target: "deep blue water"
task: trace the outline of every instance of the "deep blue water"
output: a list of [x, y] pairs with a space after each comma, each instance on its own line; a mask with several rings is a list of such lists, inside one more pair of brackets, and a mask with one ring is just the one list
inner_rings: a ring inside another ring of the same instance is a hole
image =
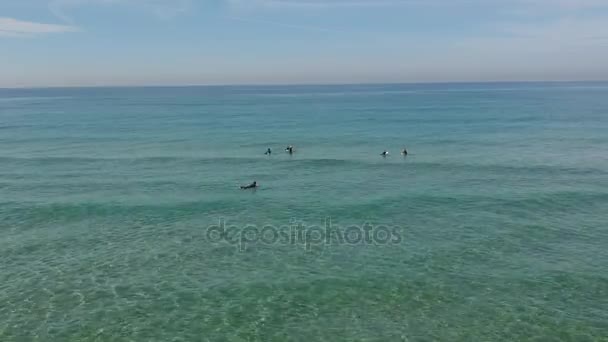
[[[0, 341], [218, 341], [347, 341], [504, 341], [529, 340], [600, 341], [608, 335], [608, 83], [499, 83], [404, 85], [0, 89]], [[255, 179], [261, 186], [255, 191], [238, 190]], [[296, 146], [293, 156], [283, 150], [288, 144]], [[406, 146], [410, 154], [405, 158], [399, 152]]]

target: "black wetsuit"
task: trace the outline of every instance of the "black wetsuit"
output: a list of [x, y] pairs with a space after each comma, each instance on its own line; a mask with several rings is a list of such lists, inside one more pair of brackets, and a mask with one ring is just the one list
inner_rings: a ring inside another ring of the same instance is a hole
[[242, 186], [239, 188], [243, 189], [247, 189], [256, 188], [257, 186], [257, 182], [254, 181], [252, 184], [246, 186]]

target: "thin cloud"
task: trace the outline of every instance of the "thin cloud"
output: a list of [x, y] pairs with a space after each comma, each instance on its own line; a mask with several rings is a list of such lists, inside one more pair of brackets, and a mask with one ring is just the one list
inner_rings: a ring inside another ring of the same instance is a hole
[[518, 0], [513, 2], [518, 4], [542, 6], [559, 7], [571, 9], [598, 8], [601, 7], [608, 7], [608, 2], [605, 0]]
[[[224, 0], [233, 7], [246, 8], [289, 9], [320, 9], [343, 8], [380, 7], [434, 6], [449, 6], [451, 7], [465, 5], [489, 6], [489, 0]], [[608, 8], [608, 1], [604, 0], [504, 0], [493, 4], [501, 6], [511, 6], [519, 8], [526, 7], [534, 7], [557, 8], [568, 10], [572, 10], [594, 8]]]
[[318, 32], [332, 33], [343, 32], [342, 30], [332, 29], [314, 26], [307, 25], [303, 25], [289, 24], [280, 22], [264, 20], [252, 19], [240, 17], [231, 16], [226, 17], [229, 19], [247, 23], [268, 25], [286, 28]]
[[11, 37], [24, 37], [45, 34], [72, 32], [80, 31], [77, 27], [65, 25], [49, 24], [26, 21], [5, 17], [0, 17], [0, 36]]
[[128, 6], [140, 8], [141, 10], [153, 13], [157, 17], [164, 20], [168, 20], [186, 12], [190, 9], [192, 4], [191, 0], [52, 0], [49, 5], [49, 9], [55, 16], [68, 23], [73, 23], [74, 21], [72, 17], [69, 13], [74, 9], [79, 7], [96, 5], [97, 6], [108, 6], [112, 5], [119, 6]]
[[232, 7], [257, 7], [274, 9], [282, 8], [307, 9], [347, 8], [358, 7], [386, 7], [408, 5], [418, 5], [427, 3], [430, 1], [418, 0], [328, 0], [324, 1], [318, 0], [226, 0]]
[[503, 26], [503, 31], [515, 37], [524, 38], [537, 39], [539, 44], [551, 42], [558, 42], [563, 45], [568, 44], [583, 44], [595, 40], [599, 37], [604, 37], [608, 36], [608, 18], [604, 17], [603, 18], [587, 19], [566, 19], [540, 24], [512, 24]]

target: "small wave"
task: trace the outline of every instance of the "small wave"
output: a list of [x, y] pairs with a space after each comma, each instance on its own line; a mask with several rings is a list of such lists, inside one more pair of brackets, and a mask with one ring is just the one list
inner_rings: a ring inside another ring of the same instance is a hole
[[31, 97], [24, 96], [20, 97], [0, 97], [0, 103], [5, 102], [9, 103], [12, 102], [18, 102], [39, 101], [45, 101], [62, 100], [71, 99], [74, 97], [66, 96], [50, 96], [46, 97], [42, 96], [33, 96]]
[[[608, 192], [579, 192], [563, 192], [500, 196], [466, 195], [461, 194], [451, 195], [409, 194], [365, 200], [363, 197], [356, 201], [333, 204], [328, 203], [325, 207], [327, 211], [338, 217], [356, 218], [363, 217], [370, 213], [379, 216], [385, 216], [389, 213], [418, 208], [449, 208], [467, 210], [479, 210], [497, 213], [507, 213], [520, 212], [532, 215], [540, 214], [591, 211], [608, 204]], [[8, 201], [0, 203], [4, 222], [35, 221], [42, 223], [76, 221], [98, 218], [139, 219], [143, 216], [154, 221], [170, 221], [203, 215], [223, 213], [232, 214], [247, 210], [249, 204], [240, 197], [226, 199], [162, 203], [156, 204], [135, 204], [108, 202], [64, 203], [43, 204]]]
[[339, 97], [359, 95], [374, 96], [390, 95], [409, 94], [415, 94], [424, 93], [424, 90], [376, 90], [372, 91], [358, 90], [351, 91], [329, 92], [312, 92], [290, 93], [265, 93], [247, 94], [249, 95], [261, 97], [268, 97], [275, 98], [273, 97], [286, 98], [311, 97]]
[[570, 167], [541, 165], [534, 165], [522, 166], [499, 164], [481, 164], [447, 163], [420, 162], [410, 164], [420, 169], [422, 168], [432, 170], [445, 169], [466, 172], [482, 172], [490, 174], [533, 175], [534, 176], [551, 174], [552, 175], [559, 174], [582, 175], [603, 175], [608, 174], [605, 170], [597, 168]]
[[356, 164], [363, 164], [359, 161], [343, 159], [321, 158], [323, 159], [300, 159], [291, 161], [292, 165], [298, 167], [296, 166], [317, 167], [326, 167], [343, 166], [351, 164], [351, 165]]
[[13, 162], [53, 163], [57, 163], [104, 162], [114, 162], [137, 163], [142, 162], [165, 163], [185, 161], [196, 162], [208, 162], [212, 161], [216, 162], [242, 160], [259, 160], [254, 158], [221, 157], [210, 157], [206, 158], [194, 157], [180, 157], [162, 156], [140, 157], [135, 158], [129, 157], [76, 157], [59, 156], [55, 157], [0, 157], [0, 162], [6, 163]]
[[608, 193], [602, 192], [561, 192], [549, 193], [531, 193], [524, 196], [493, 196], [471, 195], [434, 195], [408, 194], [396, 197], [387, 197], [368, 201], [363, 203], [359, 202], [350, 205], [341, 203], [337, 210], [340, 216], [366, 215], [363, 213], [371, 213], [384, 216], [385, 212], [402, 211], [405, 204], [411, 208], [448, 208], [468, 210], [482, 210], [495, 213], [504, 212], [523, 212], [533, 215], [551, 213], [577, 212], [595, 209], [599, 206], [608, 206]]
[[[378, 167], [378, 158], [362, 159], [328, 158], [270, 158], [261, 154], [255, 157], [237, 156], [232, 157], [220, 156], [197, 157], [193, 156], [176, 156], [122, 157], [86, 157], [82, 156], [72, 157], [67, 156], [47, 157], [0, 157], [0, 163], [6, 164], [15, 163], [54, 164], [85, 163], [105, 163], [109, 162], [131, 164], [149, 163], [154, 164], [174, 164], [185, 163], [195, 165], [215, 164], [233, 165], [271, 162], [280, 167], [296, 167], [319, 168], [350, 166], [357, 167]], [[540, 175], [608, 175], [607, 171], [602, 169], [589, 167], [569, 167], [553, 165], [525, 165], [457, 163], [451, 162], [442, 163], [438, 162], [419, 162], [414, 159], [408, 159], [406, 163], [386, 163], [381, 166], [385, 168], [402, 168], [405, 164], [414, 171], [429, 171], [448, 170], [456, 172], [481, 172], [486, 174], [503, 175], [512, 175], [536, 177]]]
[[355, 160], [323, 158], [321, 159], [282, 159], [276, 158], [270, 159], [265, 155], [260, 157], [174, 157], [166, 156], [144, 157], [133, 158], [127, 157], [69, 157], [65, 156], [51, 157], [0, 157], [0, 162], [5, 164], [14, 163], [56, 164], [85, 163], [105, 163], [110, 162], [114, 163], [135, 164], [145, 163], [158, 164], [173, 164], [186, 163], [195, 165], [200, 164], [237, 165], [241, 164], [260, 163], [266, 164], [269, 160], [278, 165], [290, 165], [296, 167], [300, 166], [313, 167], [325, 167], [361, 164], [369, 164], [367, 163]]
[[15, 129], [30, 128], [35, 126], [33, 125], [3, 125], [5, 126], [0, 126], [0, 130], [11, 129]]
[[117, 222], [128, 222], [135, 221], [139, 223], [150, 223], [171, 222], [204, 215], [227, 213], [231, 214], [246, 209], [246, 205], [242, 202], [230, 200], [216, 200], [212, 201], [196, 201], [176, 203], [156, 204], [133, 204], [104, 202], [39, 204], [18, 202], [2, 202], [0, 213], [3, 217], [3, 222], [9, 226], [13, 224], [23, 225], [52, 224], [84, 221], [94, 219], [117, 220]]

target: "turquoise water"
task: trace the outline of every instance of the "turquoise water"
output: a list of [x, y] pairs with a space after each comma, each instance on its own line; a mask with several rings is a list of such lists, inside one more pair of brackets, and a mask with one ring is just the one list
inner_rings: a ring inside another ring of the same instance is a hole
[[[558, 341], [608, 341], [608, 83], [509, 83], [481, 84], [262, 87], [119, 88], [0, 90], [0, 341]], [[255, 179], [261, 186], [253, 192], [237, 189]], [[290, 143], [297, 149], [292, 156], [282, 150]], [[405, 158], [398, 153], [406, 145], [410, 154]], [[379, 155], [384, 149], [392, 153], [385, 159]], [[267, 147], [274, 149], [271, 156], [263, 155]]]

